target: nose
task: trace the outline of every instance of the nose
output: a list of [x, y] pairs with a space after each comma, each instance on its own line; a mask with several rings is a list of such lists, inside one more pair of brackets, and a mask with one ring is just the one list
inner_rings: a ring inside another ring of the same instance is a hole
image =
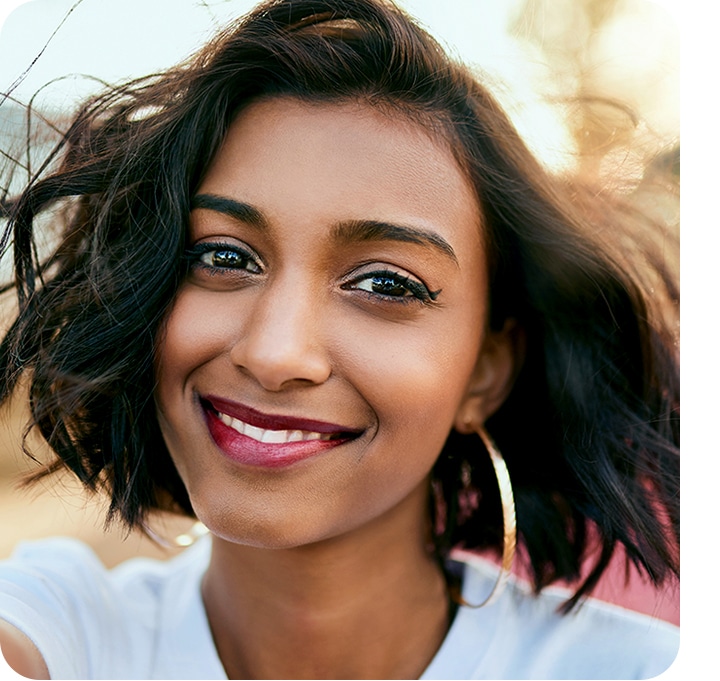
[[317, 385], [327, 381], [331, 372], [331, 364], [322, 336], [322, 307], [306, 288], [289, 281], [268, 285], [255, 297], [241, 327], [241, 331], [230, 352], [232, 362], [253, 376], [268, 391], [279, 391], [293, 384]]

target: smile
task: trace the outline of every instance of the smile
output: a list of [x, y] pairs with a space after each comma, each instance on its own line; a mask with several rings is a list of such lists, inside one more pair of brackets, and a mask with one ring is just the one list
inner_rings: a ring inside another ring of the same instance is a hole
[[226, 425], [232, 428], [239, 433], [248, 437], [258, 442], [279, 444], [293, 442], [302, 442], [318, 440], [329, 440], [341, 436], [341, 433], [333, 434], [299, 430], [277, 430], [265, 429], [254, 426], [232, 417], [222, 412], [218, 412], [218, 418]]
[[326, 452], [358, 437], [363, 431], [323, 421], [288, 416], [270, 415], [227, 399], [213, 396], [205, 396], [200, 399], [209, 433], [219, 450], [228, 458], [243, 465], [268, 469], [284, 468]]

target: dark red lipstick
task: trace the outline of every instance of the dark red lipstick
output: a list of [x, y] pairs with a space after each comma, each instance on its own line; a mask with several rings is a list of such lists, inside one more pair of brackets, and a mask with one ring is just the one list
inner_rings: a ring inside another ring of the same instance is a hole
[[237, 402], [214, 396], [203, 396], [200, 401], [203, 408], [211, 437], [222, 452], [229, 458], [247, 465], [269, 468], [285, 467], [319, 454], [357, 437], [361, 431], [325, 421], [288, 416], [267, 414]]

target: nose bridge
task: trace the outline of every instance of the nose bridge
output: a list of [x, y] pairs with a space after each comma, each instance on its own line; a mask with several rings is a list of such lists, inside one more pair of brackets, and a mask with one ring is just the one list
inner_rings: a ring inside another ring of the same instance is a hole
[[278, 390], [291, 381], [302, 381], [318, 384], [324, 382], [330, 376], [330, 363], [322, 338], [322, 295], [302, 277], [288, 273], [275, 278], [264, 286], [254, 301], [251, 313], [243, 326], [241, 337], [237, 339], [231, 353], [234, 363], [246, 369], [268, 390]]

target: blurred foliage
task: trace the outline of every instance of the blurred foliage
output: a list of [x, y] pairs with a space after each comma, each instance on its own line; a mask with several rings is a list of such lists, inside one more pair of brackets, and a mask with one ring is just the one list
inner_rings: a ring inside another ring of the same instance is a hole
[[[549, 73], [549, 96], [560, 111], [573, 146], [571, 172], [578, 182], [623, 196], [627, 233], [603, 232], [604, 239], [618, 251], [618, 257], [636, 270], [647, 294], [655, 300], [679, 343], [679, 324], [676, 291], [668, 298], [659, 293], [664, 289], [654, 272], [663, 270], [676, 282], [679, 276], [680, 160], [679, 123], [679, 29], [667, 12], [657, 3], [646, 0], [524, 0], [509, 31], [532, 48], [534, 56], [545, 64]], [[595, 229], [602, 231], [603, 217], [598, 215]]]
[[679, 30], [668, 13], [659, 4], [644, 0], [525, 0], [511, 30], [517, 37], [530, 43], [539, 51], [552, 73], [559, 102], [564, 105], [566, 121], [576, 148], [577, 169], [587, 178], [613, 184], [618, 189], [632, 192], [649, 183], [659, 183], [672, 194], [677, 190], [679, 178]]

